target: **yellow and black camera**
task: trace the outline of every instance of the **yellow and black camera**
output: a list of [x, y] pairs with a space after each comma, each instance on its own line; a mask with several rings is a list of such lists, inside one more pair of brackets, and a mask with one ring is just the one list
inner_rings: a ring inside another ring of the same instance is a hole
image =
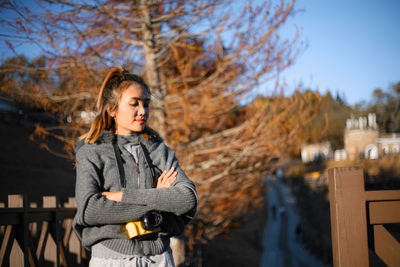
[[126, 223], [125, 228], [127, 230], [129, 238], [143, 237], [143, 236], [161, 231], [161, 225], [163, 221], [163, 217], [159, 211], [149, 211], [138, 220]]

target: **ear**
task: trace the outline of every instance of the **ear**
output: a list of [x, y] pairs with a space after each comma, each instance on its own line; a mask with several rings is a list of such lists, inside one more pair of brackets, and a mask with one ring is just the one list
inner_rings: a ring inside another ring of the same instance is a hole
[[109, 105], [106, 109], [107, 113], [112, 117], [115, 117], [116, 113], [116, 109], [110, 106]]

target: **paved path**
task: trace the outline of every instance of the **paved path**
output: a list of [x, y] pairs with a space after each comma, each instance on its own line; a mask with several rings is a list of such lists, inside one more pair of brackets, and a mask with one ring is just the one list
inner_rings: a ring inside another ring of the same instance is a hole
[[[261, 267], [281, 267], [285, 266], [292, 267], [301, 266], [321, 267], [325, 266], [307, 252], [299, 242], [296, 242], [296, 227], [300, 220], [299, 216], [296, 209], [295, 200], [290, 191], [280, 180], [272, 176], [267, 179], [268, 193], [268, 212], [269, 212], [267, 224], [265, 229], [263, 242], [264, 252], [261, 262]], [[274, 216], [273, 206], [276, 211]]]

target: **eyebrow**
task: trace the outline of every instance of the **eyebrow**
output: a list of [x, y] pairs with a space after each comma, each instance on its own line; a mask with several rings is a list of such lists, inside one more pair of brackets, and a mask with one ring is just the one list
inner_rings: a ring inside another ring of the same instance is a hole
[[144, 98], [136, 97], [132, 97], [130, 100], [145, 101], [150, 101], [150, 98]]

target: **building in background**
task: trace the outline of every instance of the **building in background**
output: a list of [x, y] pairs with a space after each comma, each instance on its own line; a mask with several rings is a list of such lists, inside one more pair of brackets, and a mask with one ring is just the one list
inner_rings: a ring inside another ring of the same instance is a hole
[[377, 159], [379, 156], [379, 151], [378, 142], [379, 132], [377, 128], [376, 118], [375, 114], [368, 114], [368, 119], [365, 117], [360, 117], [356, 119], [352, 117], [346, 120], [346, 128], [344, 132], [344, 148], [347, 154], [347, 158], [351, 160], [359, 158]]
[[332, 147], [330, 143], [331, 142], [321, 142], [323, 143], [311, 144], [306, 144], [302, 146], [301, 151], [301, 157], [303, 162], [313, 162], [311, 161], [330, 159], [332, 158]]
[[378, 142], [380, 150], [382, 155], [395, 154], [400, 154], [400, 134], [392, 133], [393, 134], [382, 135], [378, 138]]
[[376, 114], [371, 113], [366, 117], [361, 117], [357, 118], [352, 117], [346, 120], [346, 128], [344, 132], [344, 149], [335, 150], [332, 154], [330, 142], [326, 142], [318, 144], [311, 144], [303, 145], [301, 149], [301, 157], [303, 162], [315, 161], [317, 159], [327, 159], [344, 160], [348, 159], [352, 160], [360, 158], [371, 159], [376, 159], [388, 155], [400, 155], [400, 134], [396, 133], [386, 134], [379, 134], [378, 127], [376, 121]]

